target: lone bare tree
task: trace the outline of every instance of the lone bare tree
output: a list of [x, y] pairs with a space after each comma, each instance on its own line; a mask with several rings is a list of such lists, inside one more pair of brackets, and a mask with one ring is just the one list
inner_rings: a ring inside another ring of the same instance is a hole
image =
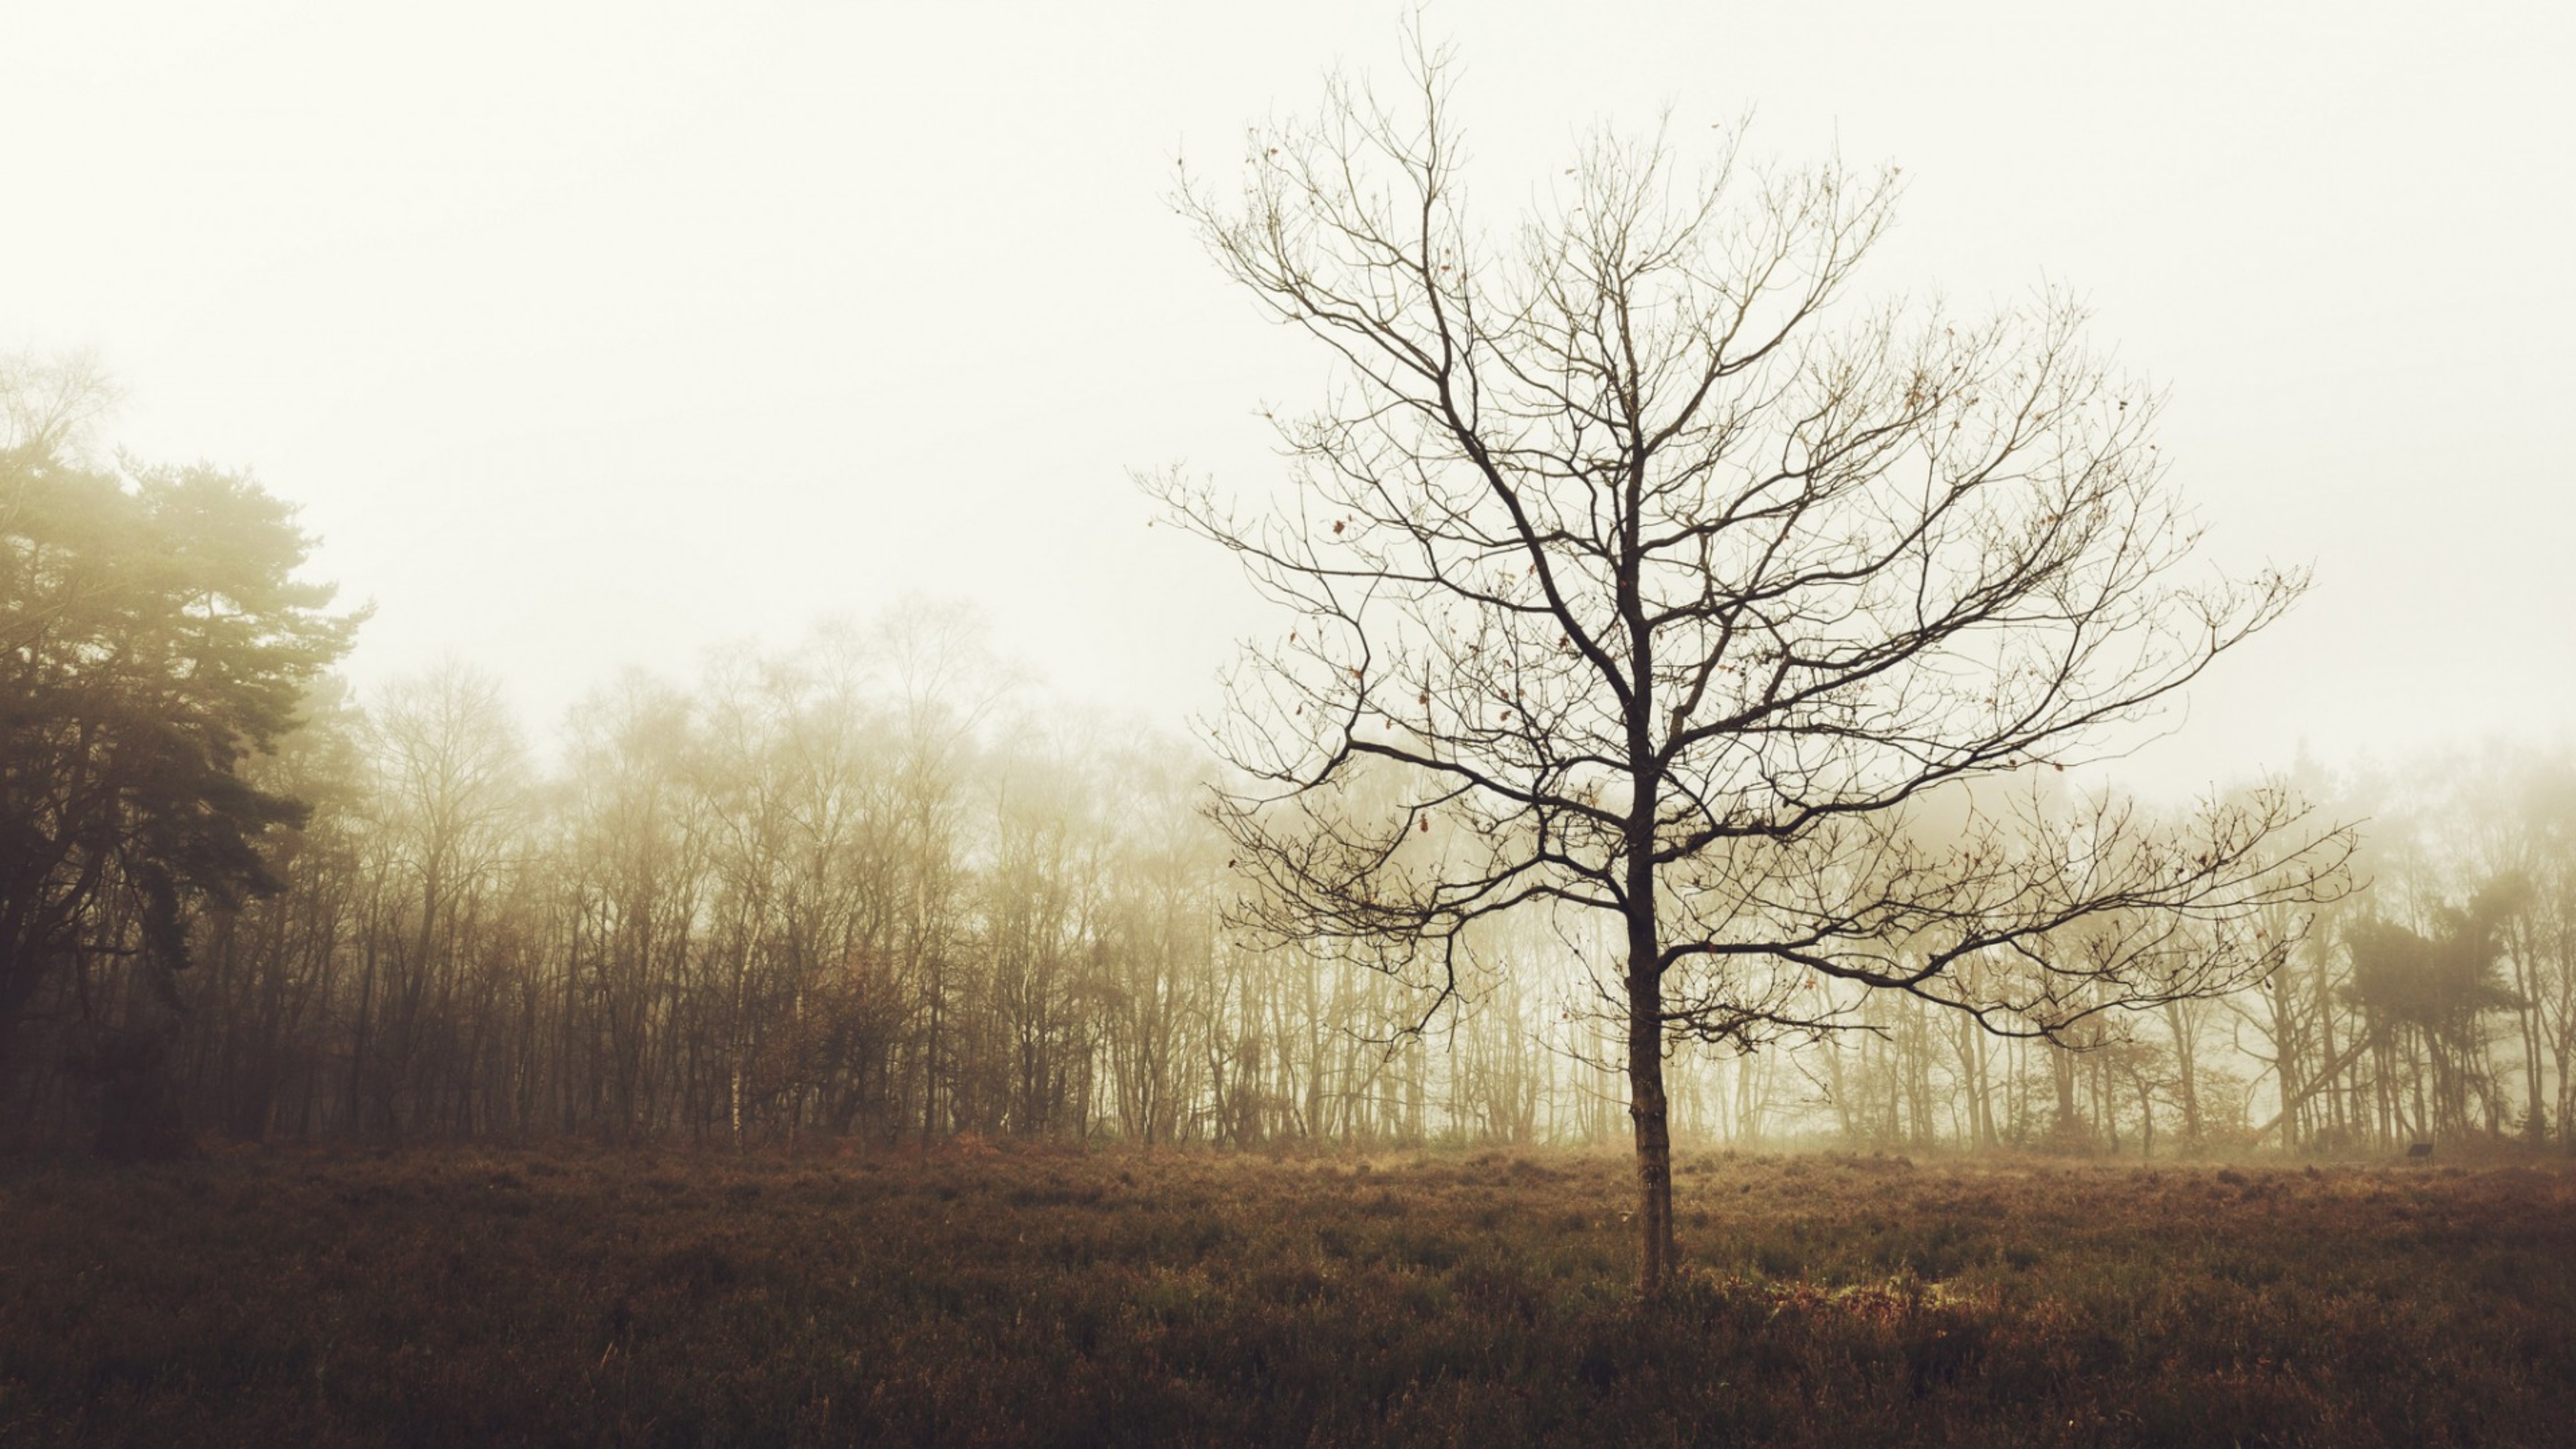
[[[2127, 749], [2155, 704], [2288, 609], [2307, 582], [2297, 572], [2181, 583], [2198, 535], [2171, 500], [2150, 430], [2156, 399], [2087, 359], [2075, 307], [2059, 298], [1979, 323], [1844, 300], [1852, 276], [1888, 224], [1898, 173], [1754, 167], [1727, 140], [1706, 170], [1688, 173], [1669, 141], [1593, 140], [1512, 231], [1478, 226], [1458, 185], [1448, 57], [1418, 44], [1400, 103], [1336, 80], [1319, 115], [1254, 131], [1239, 194], [1183, 174], [1177, 201], [1228, 277], [1339, 356], [1342, 380], [1319, 411], [1276, 419], [1298, 486], [1274, 505], [1241, 506], [1177, 470], [1141, 479], [1179, 523], [1237, 553], [1260, 590], [1296, 616], [1282, 640], [1246, 651], [1216, 743], [1253, 783], [1218, 797], [1258, 925], [1453, 992], [1473, 921], [1512, 909], [1606, 914], [1617, 949], [1595, 974], [1623, 1018], [1640, 1189], [1641, 1290], [1656, 1293], [1675, 1265], [1664, 1056], [1680, 1040], [1736, 1045], [1854, 1025], [1831, 981], [1909, 992], [2011, 1033], [2056, 1034], [2098, 1011], [2214, 992], [2250, 977], [2265, 955], [2249, 932], [2181, 930], [2329, 888], [2342, 842], [2279, 792], [2158, 825], [2111, 801], [1998, 808], [1995, 778]], [[1930, 798], [1977, 801], [1936, 834], [1919, 819]]]

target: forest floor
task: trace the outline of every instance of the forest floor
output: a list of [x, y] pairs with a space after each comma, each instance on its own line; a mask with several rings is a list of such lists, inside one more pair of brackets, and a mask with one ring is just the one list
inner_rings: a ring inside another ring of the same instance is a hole
[[155, 1168], [0, 1163], [0, 1443], [114, 1444], [1408, 1443], [2171, 1444], [2545, 1444], [2576, 1438], [2576, 1174], [2556, 1165], [2098, 1166], [2046, 1161], [1684, 1155], [1676, 1187], [1688, 1275], [1665, 1304], [1633, 1302], [1628, 1162], [1610, 1152], [1259, 1158], [1188, 1152], [973, 1151], [842, 1159], [562, 1149], [377, 1152], [264, 1149]]

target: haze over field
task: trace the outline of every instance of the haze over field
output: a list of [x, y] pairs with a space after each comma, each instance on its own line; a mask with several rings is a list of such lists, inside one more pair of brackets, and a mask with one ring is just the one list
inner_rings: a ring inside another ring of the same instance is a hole
[[[1324, 380], [1319, 357], [1257, 319], [1167, 207], [1175, 159], [1227, 180], [1248, 119], [1306, 109], [1327, 64], [1391, 75], [1394, 9], [1371, 3], [1220, 12], [1201, 7], [450, 7], [404, 13], [327, 6], [0, 5], [0, 132], [10, 136], [14, 223], [0, 230], [0, 347], [95, 350], [129, 392], [113, 437], [143, 457], [249, 466], [325, 540], [312, 572], [379, 606], [348, 667], [371, 685], [453, 654], [499, 671], [541, 738], [573, 699], [631, 663], [692, 675], [704, 650], [748, 636], [783, 642], [822, 614], [872, 615], [908, 591], [971, 601], [1055, 689], [1168, 724], [1217, 703], [1210, 681], [1239, 633], [1272, 627], [1223, 558], [1147, 521], [1128, 470], [1174, 463], [1248, 490], [1281, 476], [1259, 406], [1310, 404]], [[2133, 783], [2172, 790], [2289, 764], [2303, 742], [2333, 761], [2499, 732], [2558, 738], [2576, 713], [2567, 624], [2576, 614], [2563, 400], [2576, 391], [2576, 287], [2562, 261], [2576, 223], [2576, 101], [2559, 76], [2576, 24], [2560, 6], [2177, 7], [2076, 16], [2050, 5], [1624, 6], [1605, 16], [1521, 3], [1430, 12], [1461, 43], [1470, 184], [1495, 227], [1554, 185], [1587, 124], [1668, 125], [1680, 145], [1751, 113], [1754, 154], [1901, 164], [1909, 190], [1858, 294], [1942, 291], [1970, 312], [2056, 282], [2091, 301], [2094, 342], [2171, 393], [2159, 438], [2223, 565], [2314, 562], [2318, 585], [2286, 622], [2195, 689], [2182, 732], [2121, 769]]]
[[0, 1443], [1550, 1443], [2458, 1445], [2555, 1442], [2576, 1412], [2576, 507], [2570, 476], [2575, 11], [2219, 6], [2075, 15], [2039, 4], [1191, 7], [0, 5], [0, 1223]]

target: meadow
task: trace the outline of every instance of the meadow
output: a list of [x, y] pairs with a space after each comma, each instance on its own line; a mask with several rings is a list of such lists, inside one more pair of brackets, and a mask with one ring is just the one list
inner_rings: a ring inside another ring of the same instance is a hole
[[1688, 1275], [1666, 1302], [1633, 1300], [1628, 1161], [1617, 1153], [1405, 1153], [1362, 1158], [967, 1147], [932, 1154], [831, 1157], [577, 1148], [222, 1151], [196, 1162], [122, 1168], [70, 1162], [0, 1164], [0, 1439], [11, 1444], [1666, 1444], [2543, 1444], [2576, 1435], [2576, 1180], [2557, 1163], [2109, 1166], [2052, 1160], [1684, 1154], [1677, 1189]]

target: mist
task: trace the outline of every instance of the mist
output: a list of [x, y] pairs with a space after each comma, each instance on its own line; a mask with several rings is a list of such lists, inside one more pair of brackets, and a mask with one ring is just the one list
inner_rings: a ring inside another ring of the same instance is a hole
[[50, 1442], [1415, 1442], [2541, 1442], [2570, 1409], [2576, 1071], [2576, 597], [2560, 400], [2576, 390], [2564, 13], [2187, 8], [2093, 19], [2000, 2], [1966, 10], [1315, 6], [1301, 11], [474, 8], [396, 17], [309, 6], [17, 5], [0, 12], [0, 131], [14, 137], [0, 351], [0, 1187], [23, 1230], [0, 1260], [0, 1434]]

